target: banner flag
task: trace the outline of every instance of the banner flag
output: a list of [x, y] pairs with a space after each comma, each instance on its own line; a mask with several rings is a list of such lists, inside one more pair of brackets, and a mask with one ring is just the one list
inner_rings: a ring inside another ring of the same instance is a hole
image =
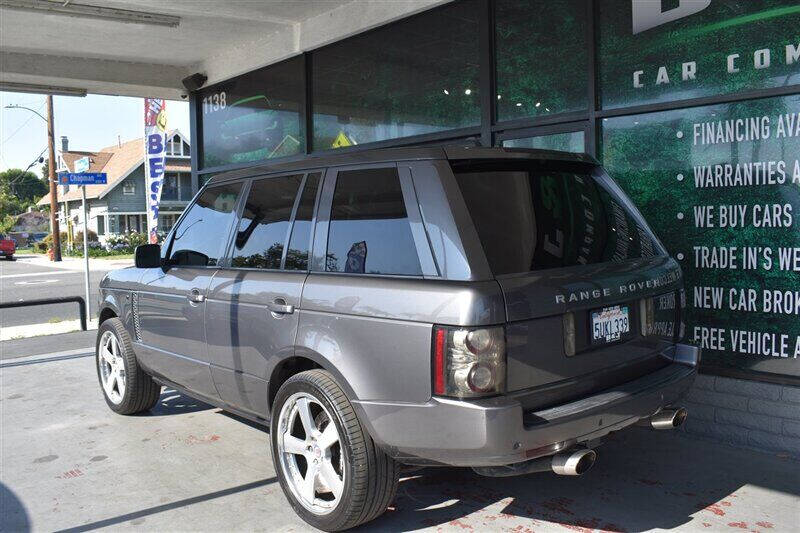
[[144, 108], [145, 140], [144, 144], [145, 150], [145, 173], [147, 200], [147, 219], [148, 241], [152, 244], [157, 244], [158, 214], [166, 162], [167, 128], [166, 103], [164, 99], [146, 98]]

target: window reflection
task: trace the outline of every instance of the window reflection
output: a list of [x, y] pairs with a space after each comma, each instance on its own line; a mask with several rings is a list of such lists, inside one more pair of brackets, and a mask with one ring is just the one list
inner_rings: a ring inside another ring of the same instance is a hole
[[232, 262], [232, 266], [254, 268], [279, 269], [287, 236], [291, 214], [303, 175], [293, 175], [257, 180], [253, 182], [240, 222], [236, 236]]

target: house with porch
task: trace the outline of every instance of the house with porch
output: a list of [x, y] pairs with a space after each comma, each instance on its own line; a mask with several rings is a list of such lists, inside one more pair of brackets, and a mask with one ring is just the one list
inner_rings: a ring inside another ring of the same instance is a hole
[[[73, 172], [76, 160], [89, 156], [90, 166], [88, 172], [105, 172], [107, 176], [107, 185], [86, 185], [88, 228], [96, 233], [101, 243], [110, 236], [133, 232], [146, 232], [146, 194], [144, 160], [144, 137], [123, 142], [95, 151], [70, 150], [67, 137], [62, 137], [57, 160], [57, 172]], [[198, 188], [192, 185], [190, 162], [190, 144], [185, 136], [177, 129], [168, 134], [166, 164], [159, 216], [159, 231], [169, 231]], [[58, 185], [59, 220], [62, 231], [71, 231], [73, 235], [84, 229], [86, 223], [83, 219], [81, 186]], [[38, 206], [50, 206], [50, 197], [48, 193], [38, 202]]]

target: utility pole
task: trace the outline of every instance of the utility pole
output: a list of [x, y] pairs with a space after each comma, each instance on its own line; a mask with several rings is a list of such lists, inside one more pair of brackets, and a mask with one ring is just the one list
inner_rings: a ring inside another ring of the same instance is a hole
[[55, 148], [53, 116], [53, 95], [47, 94], [47, 120], [48, 142], [48, 168], [49, 174], [48, 178], [50, 190], [50, 214], [53, 239], [53, 261], [57, 262], [61, 261], [61, 252], [60, 233], [58, 217], [57, 183], [56, 178]]

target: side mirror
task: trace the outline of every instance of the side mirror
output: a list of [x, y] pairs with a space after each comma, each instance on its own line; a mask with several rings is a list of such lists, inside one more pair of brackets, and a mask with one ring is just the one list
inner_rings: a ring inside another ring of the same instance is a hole
[[161, 267], [162, 264], [161, 259], [161, 249], [159, 245], [155, 244], [144, 244], [136, 247], [135, 252], [135, 266], [138, 268], [154, 268]]

